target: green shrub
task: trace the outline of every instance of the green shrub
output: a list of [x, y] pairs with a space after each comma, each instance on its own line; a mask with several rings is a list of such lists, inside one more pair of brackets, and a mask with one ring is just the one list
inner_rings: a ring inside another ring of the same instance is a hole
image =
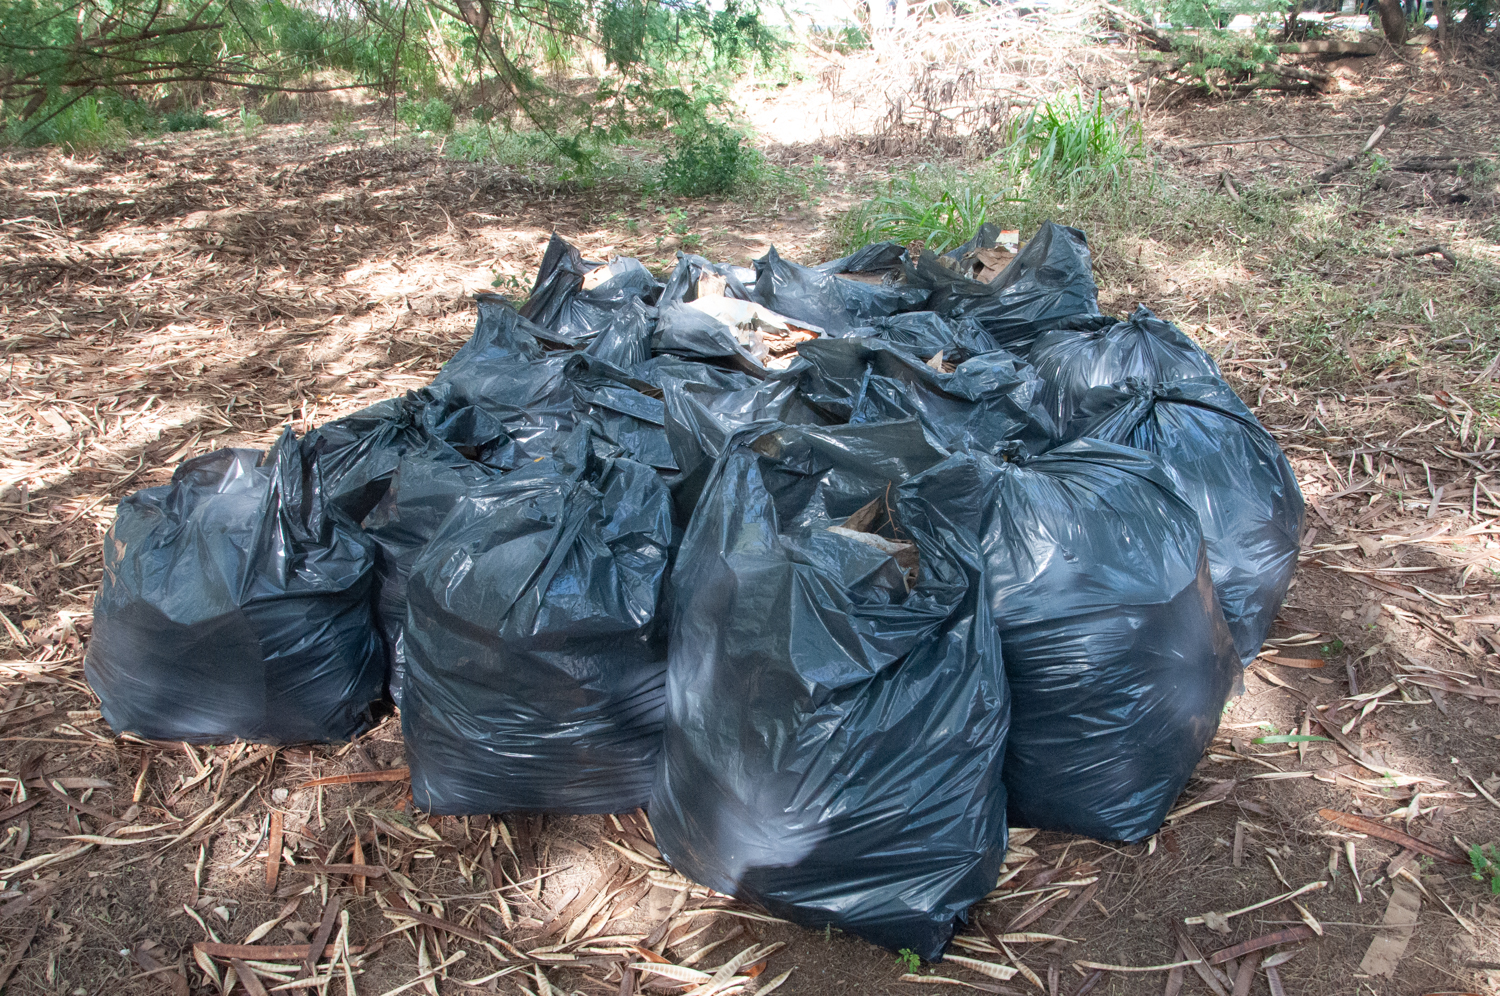
[[1011, 130], [1008, 145], [1000, 157], [1014, 176], [1026, 174], [1031, 181], [1091, 174], [1094, 180], [1107, 176], [1118, 179], [1131, 163], [1145, 158], [1145, 146], [1141, 127], [1125, 109], [1111, 111], [1104, 106], [1102, 94], [1096, 94], [1092, 100], [1086, 100], [1080, 95], [1059, 98], [1036, 107]]
[[920, 240], [927, 249], [940, 253], [959, 245], [972, 237], [1003, 198], [947, 171], [937, 171], [924, 166], [904, 182], [892, 181], [885, 191], [878, 193], [856, 209], [848, 224], [850, 241], [861, 245], [883, 240], [907, 244]]
[[416, 130], [444, 134], [452, 132], [455, 126], [455, 115], [451, 106], [443, 98], [433, 97], [421, 103], [410, 102], [399, 105], [397, 119]]
[[761, 171], [764, 159], [757, 150], [746, 144], [743, 134], [723, 124], [709, 120], [678, 126], [661, 169], [661, 185], [669, 192], [683, 196], [704, 196], [730, 193], [753, 184]]
[[216, 127], [214, 121], [200, 108], [175, 108], [162, 117], [161, 125], [164, 131], [173, 133], [209, 129]]
[[64, 105], [52, 113], [45, 109], [29, 122], [13, 119], [7, 122], [6, 132], [8, 140], [29, 144], [47, 145], [53, 144], [79, 150], [105, 148], [117, 145], [129, 139], [129, 129], [123, 117], [123, 102], [111, 93], [101, 97], [85, 96]]

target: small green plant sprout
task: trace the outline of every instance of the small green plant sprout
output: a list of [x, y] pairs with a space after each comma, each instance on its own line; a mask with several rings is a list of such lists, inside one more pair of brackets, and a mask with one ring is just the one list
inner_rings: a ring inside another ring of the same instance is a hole
[[1487, 880], [1492, 894], [1500, 896], [1500, 849], [1492, 844], [1473, 846], [1469, 849], [1468, 855], [1474, 870], [1470, 876], [1477, 881], [1483, 883]]
[[921, 964], [921, 960], [919, 956], [909, 948], [902, 948], [897, 955], [897, 959], [903, 969], [910, 973], [914, 973], [918, 971]]
[[1339, 653], [1344, 649], [1345, 645], [1341, 640], [1336, 639], [1321, 646], [1320, 651], [1325, 655], [1330, 655]]

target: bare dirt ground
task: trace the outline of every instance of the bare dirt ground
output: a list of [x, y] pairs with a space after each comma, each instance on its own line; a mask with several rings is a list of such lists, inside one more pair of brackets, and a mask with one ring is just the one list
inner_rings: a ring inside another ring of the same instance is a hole
[[[795, 205], [653, 201], [628, 192], [541, 187], [503, 169], [459, 164], [371, 125], [334, 135], [314, 123], [236, 134], [180, 136], [92, 156], [13, 151], [0, 158], [0, 746], [1, 985], [10, 993], [227, 993], [231, 964], [194, 944], [336, 945], [319, 970], [319, 992], [406, 992], [625, 993], [617, 967], [634, 943], [710, 971], [745, 947], [778, 943], [756, 984], [790, 973], [781, 994], [910, 994], [963, 986], [905, 982], [893, 956], [837, 932], [804, 932], [690, 887], [659, 863], [643, 813], [610, 818], [425, 819], [409, 810], [398, 723], [390, 719], [354, 744], [280, 749], [149, 744], [110, 736], [81, 674], [104, 533], [121, 496], [166, 481], [181, 459], [227, 445], [267, 446], [285, 422], [301, 429], [427, 382], [470, 332], [474, 291], [525, 286], [554, 228], [591, 256], [636, 255], [660, 270], [689, 233], [705, 255], [741, 262], [772, 244], [803, 262], [833, 255], [832, 214], [891, 159], [825, 146], [831, 189]], [[1349, 295], [1368, 319], [1354, 338], [1333, 326], [1299, 340], [1276, 244], [1249, 246], [1233, 231], [1185, 231], [1177, 242], [1094, 230], [1104, 304], [1119, 313], [1143, 300], [1199, 338], [1288, 451], [1309, 501], [1303, 564], [1271, 641], [1166, 828], [1146, 845], [1118, 846], [1058, 835], [1018, 836], [1003, 885], [973, 916], [993, 933], [1061, 935], [1072, 942], [1015, 937], [1000, 954], [973, 925], [952, 952], [1026, 967], [1003, 983], [951, 962], [933, 968], [980, 991], [1063, 994], [1189, 992], [1305, 994], [1500, 992], [1500, 900], [1469, 876], [1466, 847], [1500, 840], [1500, 449], [1496, 449], [1500, 278], [1493, 189], [1444, 171], [1394, 171], [1335, 202], [1365, 229], [1390, 231], [1396, 251], [1441, 244], [1455, 257], [1331, 253], [1303, 284]], [[1186, 182], [1291, 182], [1350, 150], [1396, 96], [1407, 96], [1409, 121], [1382, 149], [1393, 162], [1500, 135], [1496, 81], [1477, 71], [1441, 73], [1389, 59], [1348, 65], [1334, 93], [1146, 109], [1152, 143]], [[1434, 337], [1438, 317], [1379, 310], [1394, 295], [1433, 294], [1461, 279], [1478, 300], [1466, 335]], [[1416, 919], [1393, 978], [1372, 973], [1366, 949], [1395, 949], [1407, 932], [1377, 928], [1406, 908]], [[260, 981], [289, 993], [301, 953], [261, 953]], [[1081, 962], [1146, 967], [1184, 960], [1185, 943], [1213, 964], [1174, 972], [1098, 972]], [[1286, 144], [1195, 145], [1247, 136], [1323, 134]], [[1288, 944], [1247, 953], [1233, 944], [1296, 930]], [[1311, 731], [1329, 741], [1256, 744], [1258, 736]], [[388, 874], [314, 873], [318, 863], [388, 868]], [[1307, 886], [1304, 894], [1219, 920], [1225, 915]], [[284, 860], [266, 859], [276, 824]]]

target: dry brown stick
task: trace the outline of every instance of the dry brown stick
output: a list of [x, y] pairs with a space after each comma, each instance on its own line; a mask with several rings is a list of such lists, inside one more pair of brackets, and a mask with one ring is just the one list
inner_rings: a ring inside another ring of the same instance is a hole
[[409, 768], [402, 767], [363, 772], [349, 773], [310, 780], [299, 785], [298, 790], [322, 786], [356, 784], [354, 783], [404, 781], [410, 778]]
[[1239, 943], [1219, 950], [1210, 955], [1207, 960], [1210, 965], [1217, 965], [1269, 947], [1309, 939], [1315, 935], [1311, 928], [1304, 925], [1300, 925]]
[[424, 925], [447, 932], [464, 939], [483, 944], [487, 939], [477, 932], [460, 926], [435, 915], [424, 913], [408, 907], [393, 907], [385, 911], [388, 916], [407, 918]]
[[116, 821], [117, 817], [113, 814], [75, 799], [53, 786], [48, 778], [43, 777], [30, 780], [26, 784], [31, 787], [38, 787], [47, 792], [69, 807], [107, 823]]
[[320, 923], [309, 946], [301, 968], [296, 978], [306, 978], [316, 974], [316, 965], [327, 945], [337, 919], [342, 902], [338, 894], [329, 898]]
[[1238, 206], [1242, 206], [1242, 199], [1228, 171], [1226, 170], [1220, 172], [1220, 179], [1223, 186], [1233, 202]]
[[317, 874], [361, 876], [367, 878], [374, 878], [386, 876], [388, 870], [385, 866], [348, 863], [328, 864], [310, 862], [302, 865], [291, 866], [286, 870], [292, 874]]
[[1386, 113], [1379, 124], [1371, 134], [1358, 152], [1335, 162], [1316, 175], [1313, 182], [1320, 183], [1326, 182], [1339, 173], [1351, 167], [1376, 147], [1397, 119], [1404, 103], [1404, 97], [1395, 103]]
[[1444, 247], [1438, 244], [1434, 244], [1411, 250], [1393, 251], [1388, 255], [1394, 259], [1412, 257], [1420, 257], [1437, 254], [1453, 265], [1457, 265], [1456, 257]]
[[1350, 829], [1383, 839], [1452, 863], [1467, 864], [1467, 860], [1442, 848], [1400, 831], [1395, 830], [1367, 818], [1330, 809], [1320, 809], [1318, 814], [1325, 819]]
[[267, 858], [265, 870], [265, 884], [268, 892], [274, 892], [277, 887], [282, 859], [283, 815], [280, 811], [273, 811], [270, 816], [270, 823]]
[[0, 966], [0, 990], [7, 984], [11, 976], [19, 966], [27, 950], [41, 927], [38, 923], [33, 925], [23, 938], [13, 946], [11, 953], [4, 964]]

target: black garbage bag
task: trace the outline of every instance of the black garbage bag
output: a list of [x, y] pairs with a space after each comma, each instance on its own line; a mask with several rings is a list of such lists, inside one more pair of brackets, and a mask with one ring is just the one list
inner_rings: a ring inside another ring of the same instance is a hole
[[606, 264], [584, 260], [578, 250], [553, 232], [537, 275], [531, 295], [520, 311], [521, 315], [567, 342], [583, 344], [607, 328], [615, 312], [631, 301], [653, 302], [662, 287], [641, 262], [631, 258], [619, 258]]
[[918, 311], [891, 316], [864, 319], [860, 325], [850, 330], [847, 337], [879, 339], [908, 350], [925, 361], [942, 352], [943, 359], [956, 363], [976, 355], [1000, 349], [999, 345], [972, 320], [950, 321], [930, 312]]
[[449, 426], [439, 425], [439, 431], [426, 433], [420, 442], [406, 445], [398, 457], [383, 498], [360, 523], [378, 548], [376, 619], [387, 650], [389, 695], [399, 707], [402, 703], [406, 669], [405, 632], [407, 612], [407, 579], [415, 561], [462, 495], [469, 493], [510, 470], [544, 456], [515, 445], [492, 423], [480, 417], [462, 433]]
[[1096, 386], [1122, 385], [1129, 379], [1137, 379], [1153, 385], [1186, 378], [1221, 375], [1216, 363], [1201, 347], [1171, 323], [1161, 320], [1146, 307], [1138, 307], [1128, 320], [1102, 329], [1059, 329], [1042, 334], [1032, 345], [1028, 358], [1045, 384], [1044, 403], [1060, 426], [1067, 426], [1082, 395]]
[[360, 524], [376, 545], [376, 621], [387, 650], [388, 692], [399, 706], [404, 670], [405, 579], [412, 562], [465, 488], [478, 479], [520, 466], [547, 452], [545, 435], [524, 446], [506, 432], [498, 416], [479, 407], [458, 402], [450, 386], [424, 387], [313, 429], [302, 443], [317, 462], [327, 500]]
[[1000, 345], [1025, 359], [1033, 339], [1040, 333], [1057, 328], [1109, 325], [1114, 320], [1101, 317], [1091, 270], [1091, 259], [1084, 232], [1047, 221], [994, 280], [983, 284], [941, 264], [933, 253], [924, 250], [915, 264], [908, 264], [906, 284], [931, 291], [925, 308], [949, 319], [971, 318]]
[[625, 371], [629, 371], [650, 358], [652, 337], [657, 317], [655, 309], [636, 298], [623, 304], [613, 312], [608, 325], [584, 350], [586, 354], [608, 363]]
[[659, 310], [652, 346], [654, 352], [711, 363], [759, 377], [767, 375], [764, 363], [769, 354], [758, 336], [743, 333], [690, 303], [677, 302], [662, 306]]
[[830, 335], [844, 335], [850, 329], [852, 316], [846, 304], [842, 284], [854, 284], [817, 269], [783, 260], [773, 247], [761, 258], [754, 260], [756, 279], [749, 289], [752, 300], [776, 313]]
[[1211, 740], [1240, 668], [1213, 589], [1197, 514], [1178, 495], [1159, 459], [1136, 449], [1083, 439], [1034, 458], [997, 459], [988, 455], [956, 454], [941, 509], [956, 529], [980, 535], [989, 612], [1004, 653], [1013, 711], [1004, 771], [1011, 825], [1077, 833], [1105, 840], [1136, 841], [1156, 831]]
[[706, 278], [714, 284], [713, 293], [741, 300], [752, 300], [746, 285], [747, 279], [753, 282], [753, 271], [749, 273], [740, 268], [725, 264], [716, 264], [703, 257], [679, 252], [673, 271], [669, 276], [656, 302], [657, 306], [694, 301], [699, 295]]
[[836, 286], [844, 300], [846, 310], [857, 320], [869, 321], [905, 312], [911, 312], [923, 308], [931, 294], [929, 289], [905, 284], [905, 271], [908, 255], [904, 247], [896, 243], [882, 242], [869, 245], [848, 256], [818, 265], [814, 269], [823, 273], [836, 275], [841, 278]]
[[386, 400], [313, 429], [303, 440], [303, 448], [318, 464], [325, 500], [356, 522], [362, 521], [383, 498], [404, 453], [438, 440], [457, 448], [468, 457], [499, 466], [512, 466], [528, 457], [519, 452], [496, 415], [458, 400], [447, 386], [419, 388], [401, 397]]
[[575, 426], [588, 426], [594, 451], [600, 457], [623, 457], [653, 467], [660, 473], [670, 475], [678, 469], [665, 428], [665, 412], [659, 389], [606, 362], [601, 362], [586, 354], [575, 357], [567, 372], [575, 393]]
[[323, 499], [316, 465], [288, 430], [268, 456], [248, 449], [225, 449], [182, 463], [167, 486], [143, 490], [121, 501], [104, 546], [104, 578], [96, 602], [84, 672], [112, 729], [151, 739], [202, 742], [248, 741], [277, 744], [350, 739], [366, 728], [384, 687], [384, 656], [371, 616], [372, 546], [351, 522]]
[[892, 949], [908, 948], [929, 959], [937, 959], [969, 907], [993, 888], [1006, 844], [1001, 766], [1009, 711], [1000, 648], [983, 613], [977, 550], [924, 511], [931, 490], [941, 494], [945, 482], [915, 477], [943, 458], [915, 421], [829, 428], [756, 427], [735, 438], [718, 464], [686, 534], [674, 571], [667, 731], [649, 814], [661, 852], [682, 874], [811, 928], [835, 926]]
[[1297, 566], [1305, 504], [1293, 470], [1278, 444], [1232, 390], [1217, 376], [1183, 379], [1153, 387], [1135, 380], [1121, 388], [1099, 387], [1085, 396], [1067, 432], [1070, 437], [1091, 437], [1129, 445], [1160, 456], [1184, 499], [1195, 509], [1202, 524], [1214, 584], [1241, 662], [1247, 665], [1258, 654], [1280, 608]]
[[1039, 402], [1043, 385], [1029, 366], [1001, 349], [963, 361], [950, 371], [935, 368], [903, 349], [878, 340], [824, 338], [800, 344], [799, 356], [808, 364], [793, 371], [800, 373], [799, 387], [809, 405], [828, 413], [830, 422], [874, 422], [915, 417], [942, 446], [997, 451], [1011, 441], [1018, 441], [1027, 453], [1040, 453], [1057, 442], [1058, 430]]
[[408, 583], [407, 676], [402, 705], [403, 732], [416, 806], [438, 814], [481, 814], [517, 810], [577, 813], [626, 812], [648, 800], [662, 729], [666, 647], [659, 605], [673, 531], [667, 487], [651, 468], [623, 459], [601, 461], [591, 456], [587, 430], [580, 430], [568, 455], [544, 459], [465, 493], [414, 564]]
[[[889, 244], [876, 244], [852, 256], [811, 268], [784, 260], [772, 247], [765, 256], [754, 261], [756, 278], [750, 289], [751, 299], [778, 313], [832, 336], [847, 335], [852, 326], [865, 320], [923, 308], [931, 292], [927, 287], [907, 285], [901, 270], [889, 267]], [[876, 269], [856, 270], [854, 266], [868, 266]]]
[[890, 276], [898, 279], [902, 274], [908, 255], [905, 247], [897, 243], [887, 241], [870, 244], [847, 256], [816, 265], [815, 269], [830, 274], [858, 274], [870, 276]]
[[514, 438], [523, 439], [532, 434], [570, 427], [573, 415], [573, 392], [565, 371], [573, 352], [567, 350], [545, 351], [543, 344], [545, 332], [515, 311], [508, 301], [497, 295], [483, 295], [478, 298], [476, 332], [444, 366], [432, 383], [434, 388], [446, 389], [456, 405], [472, 405], [497, 416]]
[[664, 386], [665, 430], [680, 475], [672, 484], [679, 523], [686, 525], [715, 463], [736, 433], [755, 422], [818, 425], [843, 421], [811, 406], [799, 387], [797, 373], [789, 371], [735, 390], [689, 382], [669, 382]]

